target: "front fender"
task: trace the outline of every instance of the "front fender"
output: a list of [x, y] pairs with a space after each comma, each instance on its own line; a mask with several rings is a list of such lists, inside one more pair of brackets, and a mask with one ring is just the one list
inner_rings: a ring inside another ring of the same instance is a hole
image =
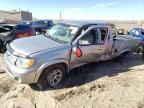
[[70, 68], [68, 60], [64, 59], [57, 59], [49, 61], [42, 65], [38, 68], [34, 82], [35, 83], [37, 83], [40, 76], [43, 71], [50, 66], [54, 65], [55, 64], [63, 63], [67, 65], [67, 72], [69, 72], [69, 68], [70, 70], [69, 66]]

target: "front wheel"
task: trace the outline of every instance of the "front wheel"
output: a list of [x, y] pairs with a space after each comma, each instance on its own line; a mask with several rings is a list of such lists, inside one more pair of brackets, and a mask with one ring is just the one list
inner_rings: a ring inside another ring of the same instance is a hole
[[61, 83], [64, 78], [65, 72], [65, 67], [61, 64], [56, 64], [58, 65], [54, 65], [50, 67], [49, 67], [43, 71], [43, 72], [40, 77], [38, 82], [37, 85], [40, 89], [44, 89], [48, 87], [54, 88], [58, 88], [59, 87]]

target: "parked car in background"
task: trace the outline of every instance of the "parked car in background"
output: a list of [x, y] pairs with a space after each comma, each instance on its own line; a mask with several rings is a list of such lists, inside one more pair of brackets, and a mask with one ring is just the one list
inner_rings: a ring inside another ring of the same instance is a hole
[[0, 25], [0, 33], [2, 33], [10, 31], [11, 30]]
[[20, 21], [19, 24], [26, 24], [31, 25], [32, 23], [32, 21]]
[[9, 29], [9, 31], [12, 31], [16, 25], [17, 24], [3, 24], [1, 25], [0, 26], [1, 26], [7, 29]]
[[35, 31], [39, 34], [47, 32], [45, 31], [49, 29], [53, 26], [53, 21], [51, 20], [39, 20], [37, 21], [33, 21], [31, 25], [32, 25], [33, 29], [35, 29]]
[[127, 33], [130, 35], [130, 36], [141, 39], [143, 42], [144, 40], [144, 29], [140, 28], [134, 28], [132, 29]]
[[137, 53], [142, 53], [143, 55], [143, 59], [144, 57], [144, 29], [142, 28], [135, 28], [131, 29], [128, 33], [128, 35], [141, 40], [142, 42], [142, 43], [137, 49]]
[[2, 25], [4, 26], [2, 28], [6, 29], [2, 31], [4, 32], [0, 32], [0, 52], [3, 53], [4, 53], [6, 49], [5, 50], [5, 45], [9, 42], [10, 42], [16, 39], [25, 37], [34, 36], [35, 34], [35, 30], [29, 25], [21, 24], [19, 24], [15, 26]]
[[62, 81], [66, 73], [69, 73], [70, 70], [88, 63], [93, 62], [104, 61], [112, 59], [124, 54], [131, 52], [139, 45], [141, 41], [132, 37], [126, 36], [113, 36], [113, 32], [112, 28], [109, 24], [89, 23], [74, 23], [64, 22], [56, 24], [46, 33], [38, 36], [26, 38], [15, 40], [11, 43], [7, 45], [7, 51], [4, 56], [4, 60], [6, 65], [7, 73], [11, 76], [19, 83], [30, 84], [35, 84], [40, 88], [44, 88], [48, 86], [53, 88], [57, 88]]

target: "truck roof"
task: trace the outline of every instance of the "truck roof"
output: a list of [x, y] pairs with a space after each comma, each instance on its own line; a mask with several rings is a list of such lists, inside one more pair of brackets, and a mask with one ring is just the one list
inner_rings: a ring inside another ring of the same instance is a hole
[[93, 22], [89, 21], [91, 22], [85, 21], [64, 21], [60, 22], [60, 23], [72, 25], [80, 27], [87, 25], [108, 25], [112, 26], [113, 24], [102, 22]]

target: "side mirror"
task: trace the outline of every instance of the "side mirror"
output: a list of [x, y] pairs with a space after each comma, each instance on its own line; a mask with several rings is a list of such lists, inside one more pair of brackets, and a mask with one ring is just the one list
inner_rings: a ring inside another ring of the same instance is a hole
[[80, 48], [77, 46], [78, 47], [74, 47], [73, 50], [75, 54], [77, 57], [81, 57], [82, 56], [82, 52]]

